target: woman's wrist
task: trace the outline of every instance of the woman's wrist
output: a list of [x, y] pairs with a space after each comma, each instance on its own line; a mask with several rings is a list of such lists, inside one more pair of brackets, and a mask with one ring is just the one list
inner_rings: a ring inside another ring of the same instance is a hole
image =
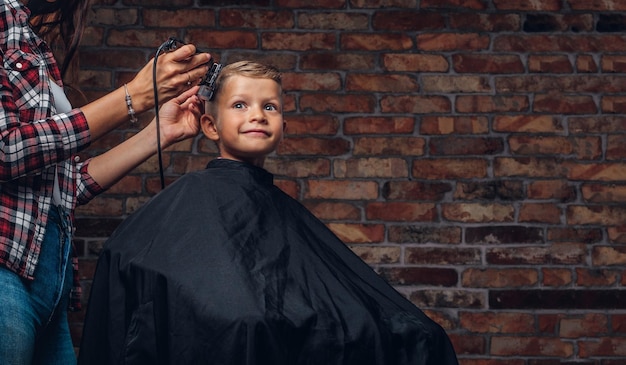
[[127, 91], [130, 96], [132, 100], [132, 104], [134, 111], [137, 115], [149, 110], [154, 106], [154, 95], [151, 87], [149, 91], [144, 91], [144, 88], [137, 87], [136, 83], [134, 80], [125, 84], [125, 93], [127, 89]]

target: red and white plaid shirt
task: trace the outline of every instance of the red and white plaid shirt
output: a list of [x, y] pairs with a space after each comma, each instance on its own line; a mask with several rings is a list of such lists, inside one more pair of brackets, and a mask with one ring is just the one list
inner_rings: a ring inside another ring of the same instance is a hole
[[[64, 114], [56, 114], [54, 99], [50, 87], [51, 79], [61, 80], [60, 71], [50, 49], [31, 29], [28, 22], [29, 13], [18, 0], [3, 0], [0, 16], [0, 54], [3, 63], [0, 71], [0, 263], [26, 279], [32, 279], [37, 265], [53, 194], [55, 175], [57, 170], [61, 197], [60, 205], [73, 216], [75, 206], [88, 202], [103, 190], [87, 172], [88, 160], [82, 163], [75, 155], [90, 144], [90, 134], [85, 116], [78, 108]], [[80, 287], [76, 281], [72, 298], [72, 307], [79, 304]]]

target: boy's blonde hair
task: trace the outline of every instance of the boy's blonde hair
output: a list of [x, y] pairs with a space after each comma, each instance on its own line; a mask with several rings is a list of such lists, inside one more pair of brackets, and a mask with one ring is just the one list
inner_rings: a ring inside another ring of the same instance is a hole
[[274, 81], [282, 88], [282, 76], [279, 70], [273, 66], [247, 60], [232, 63], [227, 65], [222, 68], [216, 80], [214, 97], [212, 100], [205, 103], [205, 109], [207, 113], [215, 115], [217, 102], [220, 96], [222, 86], [231, 76], [242, 76], [254, 78], [259, 78], [270, 79]]

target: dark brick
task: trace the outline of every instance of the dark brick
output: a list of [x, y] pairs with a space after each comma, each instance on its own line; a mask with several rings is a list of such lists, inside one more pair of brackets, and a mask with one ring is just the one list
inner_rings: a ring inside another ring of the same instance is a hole
[[558, 21], [553, 15], [549, 14], [529, 14], [524, 22], [523, 27], [524, 32], [550, 32], [560, 30], [560, 26]]
[[466, 228], [466, 243], [487, 243], [500, 244], [523, 243], [543, 243], [543, 230], [535, 227], [525, 227], [520, 225], [518, 226], [496, 226], [470, 227]]
[[622, 290], [494, 290], [489, 292], [489, 307], [492, 309], [556, 309], [560, 310], [571, 309], [626, 309], [626, 291]]
[[599, 32], [622, 32], [626, 30], [626, 16], [619, 14], [600, 14], [596, 26], [596, 30]]
[[438, 201], [442, 199], [446, 193], [452, 190], [452, 187], [448, 184], [444, 183], [428, 182], [404, 181], [393, 181], [384, 183], [382, 190], [383, 197], [388, 200], [417, 200]]
[[475, 291], [459, 290], [447, 290], [443, 291], [429, 290], [422, 290], [411, 293], [410, 298], [411, 301], [421, 307], [450, 308], [467, 308], [484, 309], [486, 305], [484, 295]]
[[489, 155], [501, 153], [504, 147], [504, 142], [499, 138], [476, 138], [444, 137], [440, 137], [438, 138], [431, 138], [429, 145], [429, 150], [431, 155], [460, 155], [464, 156], [471, 155]]
[[381, 268], [379, 274], [392, 285], [425, 285], [448, 286], [455, 286], [458, 282], [458, 273], [453, 269], [429, 268]]
[[492, 181], [480, 182], [459, 182], [456, 187], [455, 199], [471, 200], [480, 199], [496, 200], [497, 199], [510, 201], [513, 200], [522, 200], [524, 197], [524, 187], [522, 181], [498, 180], [490, 180]]
[[569, 227], [565, 228], [559, 228], [551, 228], [548, 230], [547, 241], [564, 241], [581, 242], [588, 243], [601, 242], [603, 238], [603, 234], [600, 229], [592, 228], [573, 228]]
[[444, 227], [422, 226], [410, 225], [412, 226], [393, 226], [389, 227], [389, 241], [399, 243], [425, 243], [429, 242], [442, 243], [461, 243], [461, 229], [457, 227]]
[[124, 219], [102, 218], [77, 218], [75, 224], [76, 230], [74, 235], [77, 237], [109, 237]]

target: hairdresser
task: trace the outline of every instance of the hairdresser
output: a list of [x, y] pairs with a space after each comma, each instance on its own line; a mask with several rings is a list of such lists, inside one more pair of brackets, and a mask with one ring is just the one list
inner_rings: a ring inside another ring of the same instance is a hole
[[[73, 108], [65, 94], [64, 83], [84, 29], [89, 0], [4, 0], [0, 9], [0, 55], [2, 59], [0, 76], [0, 364], [74, 364], [76, 360], [67, 319], [67, 311], [79, 304], [80, 288], [74, 274], [76, 261], [72, 246], [73, 219], [75, 206], [86, 203], [157, 152], [157, 131], [154, 120], [134, 136], [101, 155], [82, 161], [76, 155], [93, 142], [123, 124], [136, 122], [137, 115], [155, 107], [153, 84], [157, 85], [160, 105], [160, 139], [162, 148], [198, 134], [200, 111], [196, 84], [207, 71], [210, 55], [204, 53], [196, 54], [194, 45], [186, 45], [158, 56], [156, 67], [151, 59], [130, 82], [97, 100], [78, 108]], [[62, 46], [58, 65], [52, 53], [52, 41]], [[153, 66], [157, 72], [153, 81]]]

